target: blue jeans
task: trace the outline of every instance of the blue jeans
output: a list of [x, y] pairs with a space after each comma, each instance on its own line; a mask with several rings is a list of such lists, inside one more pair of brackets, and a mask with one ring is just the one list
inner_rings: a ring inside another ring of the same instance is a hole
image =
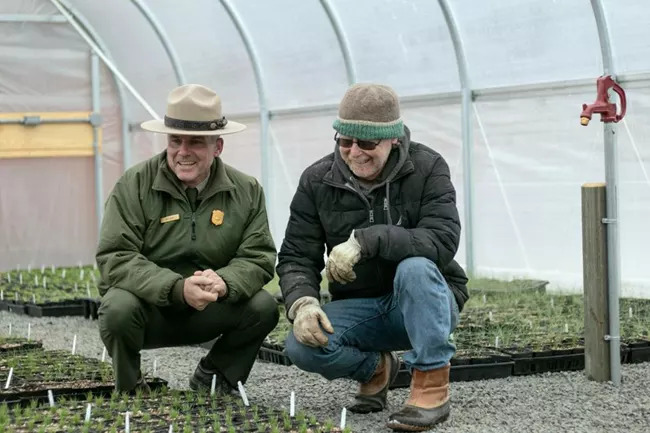
[[326, 334], [329, 338], [327, 346], [315, 348], [304, 345], [297, 341], [292, 331], [288, 334], [285, 345], [287, 354], [294, 364], [302, 370], [318, 373], [330, 380], [338, 378], [350, 378], [366, 384], [372, 377], [379, 363], [381, 351], [410, 350], [402, 356], [405, 364], [410, 368], [426, 371], [442, 367], [449, 363], [455, 351], [455, 347], [449, 340], [449, 335], [457, 325], [459, 313], [455, 298], [435, 263], [423, 257], [407, 258], [398, 264], [393, 292], [378, 298], [360, 298], [340, 300], [325, 304], [323, 308], [334, 328], [334, 334]]

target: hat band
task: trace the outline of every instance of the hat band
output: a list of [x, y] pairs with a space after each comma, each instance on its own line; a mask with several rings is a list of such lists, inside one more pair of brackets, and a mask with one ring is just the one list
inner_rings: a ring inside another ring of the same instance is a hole
[[224, 115], [221, 119], [217, 119], [209, 121], [193, 121], [171, 118], [165, 115], [164, 122], [165, 126], [171, 128], [189, 131], [210, 131], [222, 129], [226, 126], [228, 122]]

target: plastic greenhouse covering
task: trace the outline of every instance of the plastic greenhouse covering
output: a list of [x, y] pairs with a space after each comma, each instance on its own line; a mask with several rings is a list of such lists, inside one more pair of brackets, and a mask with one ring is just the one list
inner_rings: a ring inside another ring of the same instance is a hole
[[280, 248], [297, 179], [307, 166], [334, 149], [332, 125], [342, 93], [353, 82], [376, 82], [391, 85], [401, 97], [402, 116], [414, 139], [440, 151], [450, 166], [464, 229], [457, 260], [476, 275], [503, 278], [522, 277], [548, 279], [554, 287], [578, 291], [582, 286], [581, 186], [586, 182], [605, 182], [604, 126], [596, 115], [588, 127], [580, 126], [581, 104], [595, 101], [597, 77], [612, 74], [628, 94], [627, 116], [615, 125], [617, 162], [622, 295], [650, 297], [650, 227], [650, 145], [650, 61], [650, 6], [646, 0], [436, 0], [112, 0], [4, 0], [0, 2], [0, 114], [92, 112], [100, 114], [100, 147], [91, 155], [5, 157], [1, 151], [11, 146], [0, 130], [0, 269], [53, 264], [59, 266], [93, 262], [102, 205], [123, 170], [165, 149], [165, 137], [141, 130], [140, 122], [165, 113], [167, 92], [181, 83], [199, 83], [215, 89], [222, 98], [225, 116], [248, 126], [244, 133], [225, 137], [224, 161], [260, 179], [265, 189], [271, 227], [276, 246]]

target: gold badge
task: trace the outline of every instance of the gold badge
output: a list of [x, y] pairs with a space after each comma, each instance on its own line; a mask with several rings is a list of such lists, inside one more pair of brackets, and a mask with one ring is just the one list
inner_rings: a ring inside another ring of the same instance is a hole
[[180, 215], [178, 214], [173, 214], [175, 215], [171, 215], [164, 217], [163, 216], [160, 220], [160, 223], [163, 224], [169, 222], [175, 221], [180, 219]]
[[220, 210], [213, 210], [212, 213], [211, 218], [211, 222], [216, 226], [220, 226], [223, 222], [224, 216], [224, 212]]

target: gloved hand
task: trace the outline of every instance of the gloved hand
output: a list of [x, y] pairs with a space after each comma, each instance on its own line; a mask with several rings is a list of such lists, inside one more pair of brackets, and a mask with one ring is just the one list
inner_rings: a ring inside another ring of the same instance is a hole
[[295, 301], [290, 310], [288, 316], [291, 319], [295, 318], [293, 325], [293, 332], [296, 340], [302, 344], [313, 347], [326, 346], [328, 343], [328, 338], [326, 334], [322, 332], [321, 325], [326, 332], [333, 334], [334, 330], [327, 316], [320, 306], [318, 299], [308, 296], [304, 296]]
[[336, 281], [343, 284], [356, 280], [356, 275], [353, 269], [354, 265], [360, 260], [361, 254], [361, 247], [355, 237], [353, 230], [348, 240], [334, 247], [330, 253], [326, 266], [326, 276], [329, 282]]

